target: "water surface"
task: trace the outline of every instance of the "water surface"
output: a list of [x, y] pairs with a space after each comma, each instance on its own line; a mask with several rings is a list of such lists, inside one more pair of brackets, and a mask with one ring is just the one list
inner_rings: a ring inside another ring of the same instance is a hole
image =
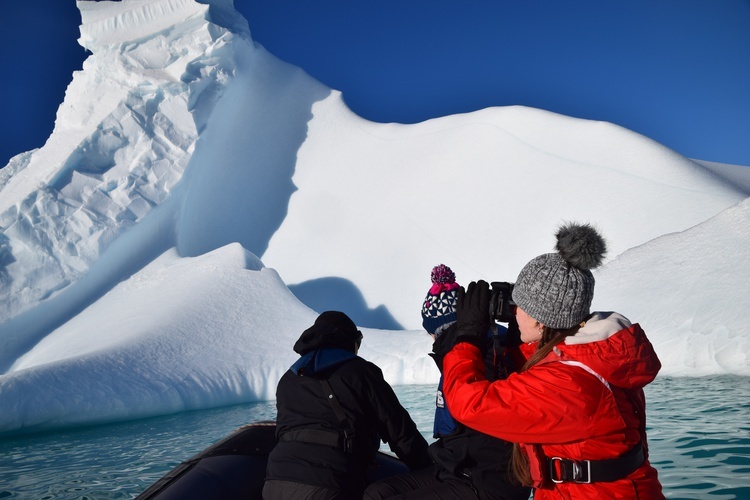
[[[133, 498], [169, 470], [242, 425], [254, 421], [275, 418], [274, 403], [264, 402], [180, 414], [116, 424], [0, 439], [0, 499], [112, 499]], [[711, 377], [707, 378], [659, 378], [647, 388], [647, 414], [651, 461], [658, 471], [667, 497], [675, 499], [750, 499], [750, 379], [741, 377]], [[400, 386], [395, 390], [423, 433], [430, 441], [434, 403], [434, 388], [430, 386]]]

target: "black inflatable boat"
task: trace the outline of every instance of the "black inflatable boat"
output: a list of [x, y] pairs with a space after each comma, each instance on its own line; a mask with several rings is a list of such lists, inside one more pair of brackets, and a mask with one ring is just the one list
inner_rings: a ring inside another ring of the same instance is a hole
[[[268, 454], [276, 443], [274, 421], [260, 421], [242, 427], [176, 467], [169, 472], [138, 496], [135, 500], [202, 499], [260, 499], [263, 485]], [[407, 467], [397, 458], [378, 451], [375, 467], [371, 468], [370, 482], [408, 471]]]

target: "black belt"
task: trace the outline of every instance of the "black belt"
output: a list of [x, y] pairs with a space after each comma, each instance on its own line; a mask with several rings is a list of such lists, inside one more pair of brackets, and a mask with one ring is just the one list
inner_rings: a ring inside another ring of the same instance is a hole
[[328, 446], [336, 448], [343, 448], [341, 441], [342, 441], [340, 433], [335, 431], [312, 429], [306, 428], [308, 429], [291, 430], [281, 435], [279, 439], [282, 441], [297, 441], [312, 444], [316, 444]]
[[624, 455], [615, 459], [593, 460], [577, 460], [554, 457], [548, 460], [550, 478], [554, 483], [573, 482], [579, 483], [612, 482], [626, 477], [639, 468], [644, 463], [644, 453], [642, 445], [638, 443]]

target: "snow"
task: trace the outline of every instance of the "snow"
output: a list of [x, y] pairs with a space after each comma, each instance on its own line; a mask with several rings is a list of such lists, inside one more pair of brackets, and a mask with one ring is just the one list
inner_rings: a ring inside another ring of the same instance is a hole
[[273, 398], [276, 382], [296, 357], [290, 346], [322, 309], [345, 310], [364, 331], [361, 355], [379, 365], [392, 384], [435, 383], [438, 373], [428, 355], [431, 339], [421, 331], [419, 311], [434, 264], [451, 265], [462, 285], [476, 279], [513, 281], [526, 261], [552, 249], [554, 228], [564, 220], [591, 222], [601, 229], [609, 244], [609, 259], [597, 275], [596, 309], [618, 311], [645, 327], [664, 364], [662, 375], [687, 376], [726, 374], [750, 375], [747, 284], [750, 278], [746, 256], [750, 235], [747, 175], [732, 166], [692, 161], [643, 136], [608, 123], [587, 121], [524, 107], [495, 108], [408, 125], [372, 123], [350, 112], [341, 95], [254, 44], [246, 23], [227, 0], [125, 0], [121, 2], [78, 2], [83, 21], [79, 42], [92, 53], [73, 78], [58, 112], [55, 130], [43, 148], [15, 156], [0, 175], [0, 434], [104, 422]]

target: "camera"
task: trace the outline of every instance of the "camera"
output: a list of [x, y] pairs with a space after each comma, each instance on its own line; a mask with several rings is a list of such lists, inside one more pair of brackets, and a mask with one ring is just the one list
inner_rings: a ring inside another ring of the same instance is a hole
[[511, 306], [516, 306], [511, 297], [514, 284], [507, 282], [491, 282], [490, 305], [490, 316], [493, 321], [508, 323], [512, 321], [515, 317], [514, 312]]

